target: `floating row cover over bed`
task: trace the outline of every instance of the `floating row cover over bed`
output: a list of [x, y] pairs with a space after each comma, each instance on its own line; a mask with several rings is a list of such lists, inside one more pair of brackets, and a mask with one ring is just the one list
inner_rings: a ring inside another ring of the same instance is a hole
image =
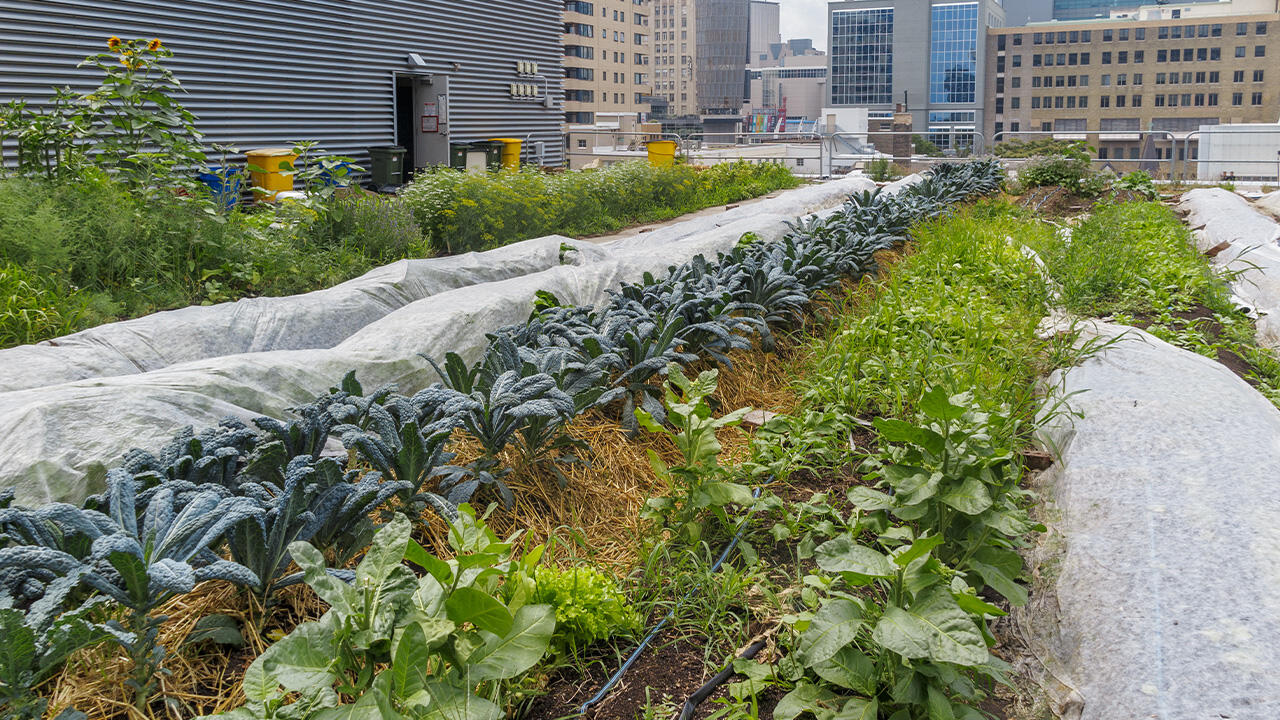
[[1260, 344], [1273, 349], [1280, 349], [1280, 224], [1254, 207], [1250, 202], [1233, 192], [1219, 188], [1191, 190], [1183, 195], [1178, 208], [1187, 213], [1186, 222], [1192, 228], [1200, 251], [1215, 252], [1213, 262], [1233, 276], [1229, 283], [1237, 300], [1258, 313], [1257, 338]]
[[[55, 341], [54, 346], [28, 346], [0, 352], [0, 364], [15, 380], [0, 395], [0, 487], [16, 487], [19, 502], [76, 501], [95, 490], [105, 472], [131, 447], [156, 448], [184, 426], [209, 427], [224, 417], [284, 416], [287, 408], [310, 401], [354, 369], [367, 388], [394, 382], [410, 393], [438, 379], [420, 352], [439, 360], [450, 350], [474, 361], [487, 343], [485, 334], [529, 316], [537, 290], [553, 292], [564, 304], [597, 304], [623, 282], [639, 280], [646, 271], [658, 274], [699, 254], [712, 258], [733, 246], [744, 233], [753, 232], [769, 242], [784, 235], [788, 220], [841, 204], [848, 195], [875, 187], [865, 178], [848, 178], [828, 183], [803, 187], [715, 218], [695, 218], [684, 232], [678, 226], [611, 244], [576, 243], [561, 265], [559, 236], [534, 240], [471, 256], [396, 263], [329, 290], [288, 298], [251, 300], [206, 308], [189, 308], [98, 328]], [[913, 177], [887, 188], [892, 192], [913, 181]]]
[[1059, 461], [1044, 476], [1050, 533], [1042, 536], [1033, 605], [1020, 613], [1018, 626], [1052, 678], [1047, 691], [1062, 718], [1092, 720], [1249, 720], [1280, 717], [1280, 495], [1280, 411], [1226, 367], [1206, 357], [1178, 349], [1142, 331], [1103, 324], [1093, 334], [1104, 339], [1127, 336], [1079, 366], [1054, 374], [1076, 415], [1056, 414], [1043, 432]]

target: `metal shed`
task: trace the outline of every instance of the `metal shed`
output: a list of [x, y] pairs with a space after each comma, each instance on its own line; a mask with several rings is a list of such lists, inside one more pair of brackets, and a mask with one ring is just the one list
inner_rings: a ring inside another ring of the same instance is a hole
[[[410, 83], [444, 79], [434, 85], [448, 90], [439, 107], [444, 143], [466, 142], [504, 135], [542, 144], [544, 164], [562, 164], [562, 0], [301, 0], [184, 0], [0, 0], [0, 103], [19, 96], [32, 101], [47, 99], [53, 85], [89, 90], [98, 84], [94, 69], [75, 67], [87, 55], [104, 51], [108, 36], [159, 38], [176, 53], [169, 64], [189, 92], [178, 99], [197, 116], [207, 143], [232, 144], [244, 149], [316, 139], [324, 152], [355, 156], [363, 165], [369, 146], [413, 143], [408, 135], [421, 127], [422, 97], [407, 94]], [[538, 63], [538, 77], [531, 77], [523, 63]]]

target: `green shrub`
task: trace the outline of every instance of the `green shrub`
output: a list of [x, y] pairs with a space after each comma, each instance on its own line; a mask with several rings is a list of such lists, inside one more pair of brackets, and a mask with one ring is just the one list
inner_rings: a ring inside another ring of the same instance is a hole
[[998, 157], [1005, 158], [1026, 158], [1038, 156], [1071, 155], [1083, 152], [1087, 156], [1092, 153], [1092, 149], [1082, 141], [1070, 141], [1047, 138], [1025, 141], [1014, 140], [998, 143], [993, 149], [993, 154]]
[[882, 157], [871, 160], [866, 167], [866, 175], [872, 180], [878, 182], [885, 182], [894, 180], [902, 175], [901, 170], [886, 157]]
[[639, 161], [598, 169], [549, 174], [531, 167], [515, 172], [469, 174], [443, 168], [421, 174], [400, 194], [408, 203], [436, 253], [452, 253], [481, 250], [547, 234], [583, 236], [605, 233], [636, 223], [656, 221], [711, 206], [729, 203], [800, 184], [785, 166], [742, 162], [722, 163], [703, 169], [685, 165], [658, 168]]
[[356, 192], [332, 201], [332, 231], [336, 241], [351, 243], [374, 259], [392, 261], [424, 252], [423, 234], [414, 217], [413, 212], [407, 203], [397, 197]]
[[641, 628], [641, 617], [628, 602], [614, 579], [591, 567], [579, 566], [565, 571], [547, 566], [538, 566], [534, 572], [535, 588], [528, 603], [553, 606], [556, 617], [556, 642], [563, 645], [562, 650], [578, 651], [592, 644], [616, 635], [632, 635]]
[[1151, 175], [1144, 171], [1129, 172], [1113, 183], [1113, 190], [1119, 191], [1126, 190], [1141, 196], [1149, 200], [1154, 200], [1159, 196]]
[[921, 135], [913, 135], [912, 138], [913, 149], [916, 154], [920, 154], [932, 157], [939, 157], [943, 154], [939, 146]]
[[1027, 187], [1059, 186], [1074, 190], [1079, 188], [1080, 182], [1091, 174], [1089, 160], [1065, 155], [1034, 157], [1018, 171], [1018, 180]]

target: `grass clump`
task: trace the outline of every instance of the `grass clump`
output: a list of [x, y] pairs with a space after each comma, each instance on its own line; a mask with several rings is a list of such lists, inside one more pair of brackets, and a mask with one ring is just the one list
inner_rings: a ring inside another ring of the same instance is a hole
[[801, 183], [785, 166], [742, 162], [722, 163], [703, 169], [688, 166], [654, 167], [642, 162], [617, 164], [603, 169], [548, 174], [534, 168], [494, 174], [465, 174], [442, 169], [420, 175], [402, 193], [437, 253], [453, 253], [481, 250], [544, 235], [584, 236], [609, 232], [633, 224], [666, 219], [703, 208], [756, 197], [778, 189], [796, 187]]
[[[1046, 242], [1053, 232], [1049, 226], [1026, 219], [1021, 211], [1006, 203], [986, 200], [954, 217], [923, 224], [912, 233], [914, 244], [886, 279], [876, 281], [868, 298], [846, 308], [833, 333], [812, 346], [812, 361], [800, 383], [805, 405], [815, 411], [834, 410], [846, 432], [858, 429], [858, 417], [915, 418], [915, 404], [931, 387], [942, 386], [955, 393], [972, 391], [975, 406], [994, 409], [1007, 405], [1018, 411], [1012, 416], [1028, 416], [1033, 402], [1032, 381], [1045, 366], [1046, 341], [1038, 338], [1035, 329], [1048, 310], [1048, 289], [1036, 265], [1018, 248], [1020, 243]], [[836, 450], [842, 444], [839, 433], [828, 433]]]

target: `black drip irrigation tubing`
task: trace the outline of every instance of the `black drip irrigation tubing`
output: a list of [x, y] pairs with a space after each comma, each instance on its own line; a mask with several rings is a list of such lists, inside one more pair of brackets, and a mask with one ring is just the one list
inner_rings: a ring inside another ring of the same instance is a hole
[[[716, 689], [736, 674], [732, 660], [726, 667], [686, 700], [678, 720], [691, 720], [699, 704], [706, 700]], [[750, 645], [737, 659], [749, 660], [755, 657], [767, 644], [767, 638], [756, 641]]]
[[[614, 687], [650, 644], [687, 600], [703, 588], [700, 584], [689, 590], [662, 620], [656, 624], [628, 658], [591, 699], [587, 700], [578, 710], [574, 717], [585, 715], [590, 708], [601, 701]], [[716, 573], [731, 552], [739, 543], [746, 529], [748, 522], [755, 511], [754, 506], [740, 523], [735, 535], [710, 569], [709, 574]], [[753, 499], [759, 499], [761, 488], [757, 486], [753, 492]], [[689, 703], [693, 696], [685, 704], [687, 712], [692, 713]], [[695, 708], [701, 698], [694, 702]], [[706, 692], [710, 694], [714, 687]], [[722, 678], [717, 685], [724, 682]], [[702, 688], [695, 695], [702, 692]]]

